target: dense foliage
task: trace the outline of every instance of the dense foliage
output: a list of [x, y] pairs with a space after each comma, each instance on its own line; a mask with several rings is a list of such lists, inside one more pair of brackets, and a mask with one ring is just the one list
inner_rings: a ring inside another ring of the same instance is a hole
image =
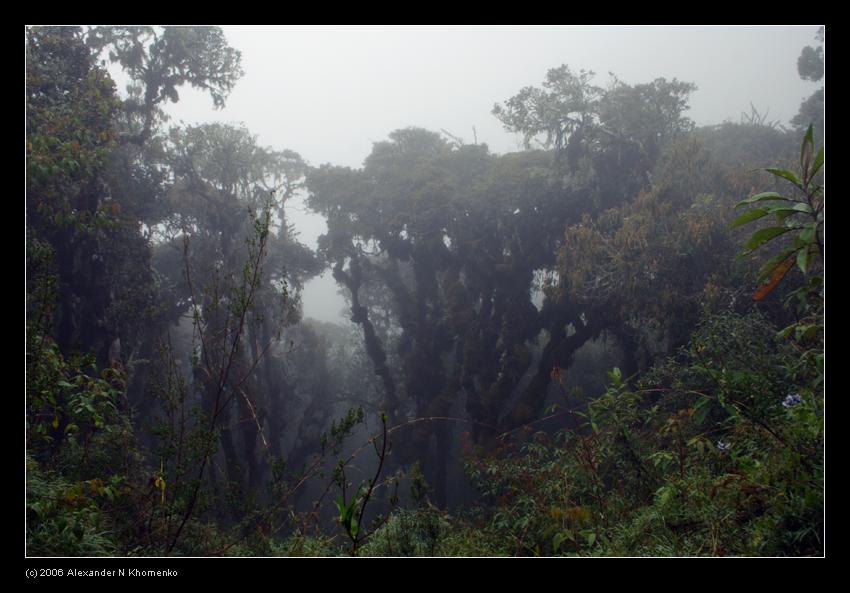
[[[507, 129], [523, 134], [528, 150], [504, 155], [420, 128], [400, 129], [375, 144], [361, 169], [310, 165], [295, 152], [260, 146], [250, 130], [227, 124], [166, 127], [165, 102], [177, 102], [183, 84], [203, 90], [221, 108], [242, 73], [240, 56], [217, 27], [34, 27], [27, 30], [26, 308], [26, 546], [30, 556], [289, 555], [656, 555], [822, 555], [824, 551], [824, 260], [823, 117], [811, 100], [802, 107], [792, 133], [759, 119], [699, 128], [683, 114], [695, 85], [673, 79], [629, 85], [614, 77], [606, 88], [595, 85], [594, 73], [562, 65], [492, 110]], [[347, 302], [352, 324], [344, 326], [303, 319], [300, 294], [306, 282], [329, 268]], [[297, 195], [328, 222], [316, 252], [299, 242], [284, 208]], [[823, 79], [823, 47], [803, 49], [798, 66], [802, 78]], [[106, 57], [131, 79], [122, 100], [105, 66]]]

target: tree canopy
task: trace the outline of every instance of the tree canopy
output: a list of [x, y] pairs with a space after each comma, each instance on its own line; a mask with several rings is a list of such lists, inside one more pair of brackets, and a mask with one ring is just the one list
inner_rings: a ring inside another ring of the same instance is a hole
[[[400, 128], [374, 144], [361, 168], [310, 164], [293, 149], [266, 146], [243, 124], [167, 125], [165, 103], [178, 101], [185, 84], [204, 91], [220, 109], [242, 75], [241, 56], [218, 27], [29, 27], [26, 34], [26, 549], [31, 555], [822, 555], [824, 548], [824, 154], [818, 90], [787, 130], [756, 112], [746, 121], [697, 127], [686, 115], [695, 84], [662, 78], [630, 85], [612, 75], [606, 86], [596, 86], [594, 72], [561, 65], [491, 110], [506, 129], [522, 134], [527, 150], [506, 154], [419, 127]], [[305, 320], [301, 302], [307, 282], [329, 270], [346, 302], [350, 324]], [[328, 224], [315, 249], [300, 241], [288, 207], [299, 200]], [[823, 81], [824, 47], [806, 47], [796, 65], [802, 79]], [[130, 85], [119, 95], [105, 61], [120, 66]]]

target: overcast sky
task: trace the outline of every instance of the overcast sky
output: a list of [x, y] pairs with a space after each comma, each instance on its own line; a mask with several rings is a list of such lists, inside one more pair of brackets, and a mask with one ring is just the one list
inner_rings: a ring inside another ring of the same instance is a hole
[[315, 166], [326, 162], [359, 168], [374, 142], [383, 140], [391, 130], [414, 125], [437, 131], [443, 129], [472, 143], [474, 125], [480, 142], [486, 142], [495, 153], [517, 150], [519, 138], [505, 131], [490, 113], [494, 103], [506, 100], [524, 86], [541, 84], [548, 69], [564, 64], [597, 72], [597, 84], [606, 85], [610, 71], [629, 84], [648, 82], [657, 77], [676, 78], [697, 84], [688, 115], [699, 125], [739, 119], [742, 111], [749, 112], [751, 101], [762, 113], [769, 109], [771, 118], [787, 122], [817, 86], [798, 77], [795, 63], [804, 45], [815, 45], [816, 26], [714, 26], [688, 27], [608, 26], [350, 27], [224, 26], [229, 43], [242, 52], [244, 73], [223, 110], [214, 112], [210, 99], [190, 90], [181, 91], [181, 102], [169, 108], [174, 117], [192, 123], [209, 121], [242, 122], [266, 145], [297, 150]]
[[[595, 84], [606, 86], [611, 72], [628, 84], [648, 82], [660, 76], [696, 83], [687, 114], [700, 126], [736, 120], [753, 105], [770, 119], [786, 123], [818, 85], [800, 79], [795, 66], [802, 47], [816, 44], [817, 25], [807, 26], [552, 26], [376, 27], [223, 26], [230, 45], [241, 51], [244, 74], [221, 111], [213, 110], [211, 99], [190, 89], [181, 89], [181, 102], [167, 108], [174, 121], [190, 124], [215, 121], [245, 124], [263, 146], [297, 151], [313, 165], [328, 163], [359, 168], [374, 142], [384, 140], [392, 130], [410, 126], [447, 131], [472, 143], [474, 126], [478, 142], [487, 143], [493, 152], [502, 153], [520, 149], [520, 137], [505, 131], [491, 113], [494, 103], [505, 101], [526, 85], [539, 86], [549, 69], [563, 64], [596, 72]], [[341, 301], [334, 298], [332, 281], [315, 282], [305, 300], [305, 315], [333, 319]], [[324, 226], [319, 219], [302, 214], [294, 203], [290, 219], [298, 226], [303, 241], [313, 247]]]

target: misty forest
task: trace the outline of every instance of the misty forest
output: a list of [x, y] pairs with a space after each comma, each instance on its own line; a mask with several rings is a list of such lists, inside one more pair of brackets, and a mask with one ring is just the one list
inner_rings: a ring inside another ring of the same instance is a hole
[[[220, 27], [26, 27], [25, 440], [26, 556], [824, 556], [824, 27], [783, 67], [812, 91], [789, 121], [774, 121], [758, 106], [713, 125], [698, 125], [686, 115], [698, 84], [657, 73], [653, 79], [626, 82], [553, 57], [548, 70], [533, 73], [538, 83], [490, 98], [491, 118], [523, 143], [513, 152], [495, 153], [483, 142], [413, 125], [383, 132], [360, 167], [310, 163], [291, 146], [264, 146], [245, 124], [175, 122], [166, 111], [190, 89], [222, 109], [243, 76], [243, 55]], [[323, 275], [344, 309], [338, 323], [306, 316], [306, 285]], [[326, 224], [315, 246], [303, 241], [287, 207], [296, 200]]]

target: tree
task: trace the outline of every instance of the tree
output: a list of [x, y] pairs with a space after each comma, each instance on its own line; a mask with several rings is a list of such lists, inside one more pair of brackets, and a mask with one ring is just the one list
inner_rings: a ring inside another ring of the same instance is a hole
[[[692, 84], [658, 78], [651, 83], [629, 86], [615, 78], [606, 90], [592, 85], [592, 73], [583, 71], [577, 76], [566, 65], [547, 73], [544, 89], [527, 88], [501, 106], [496, 106], [493, 113], [511, 130], [521, 132], [529, 139], [540, 133], [547, 134], [547, 145], [554, 145], [556, 158], [550, 173], [555, 181], [551, 191], [555, 201], [538, 212], [543, 215], [533, 222], [540, 228], [548, 222], [559, 229], [544, 233], [551, 248], [560, 254], [558, 264], [546, 259], [539, 260], [556, 287], [587, 266], [594, 268], [600, 261], [586, 255], [605, 249], [607, 244], [593, 240], [581, 246], [574, 243], [575, 235], [561, 233], [564, 227], [571, 227], [579, 234], [591, 233], [590, 221], [595, 214], [601, 220], [615, 215], [617, 206], [628, 210], [632, 201], [655, 189], [653, 179], [670, 146], [691, 131], [693, 123], [682, 114], [687, 108], [687, 97], [695, 88]], [[574, 295], [567, 299], [549, 299], [540, 310], [538, 327], [545, 327], [549, 336], [532, 379], [517, 400], [514, 411], [507, 418], [518, 424], [532, 421], [542, 410], [552, 367], [569, 367], [573, 355], [581, 346], [607, 328], [614, 331], [627, 350], [634, 351], [634, 339], [627, 327], [618, 323], [616, 313], [602, 302]], [[557, 297], [558, 291], [552, 290], [548, 296]], [[526, 238], [535, 232], [527, 229]]]
[[[325, 166], [308, 174], [311, 207], [328, 216], [328, 232], [320, 241], [320, 250], [333, 267], [335, 278], [348, 290], [354, 321], [362, 326], [365, 346], [384, 388], [385, 406], [394, 424], [414, 418], [447, 418], [463, 394], [475, 439], [492, 440], [502, 425], [523, 421], [505, 409], [513, 393], [528, 371], [549, 381], [549, 368], [532, 367], [532, 343], [545, 325], [562, 328], [581, 311], [559, 312], [548, 306], [540, 313], [531, 300], [540, 289], [541, 276], [554, 265], [554, 252], [572, 207], [581, 197], [563, 191], [559, 176], [551, 173], [549, 156], [537, 151], [495, 158], [482, 146], [451, 145], [434, 133], [414, 128], [393, 132], [388, 141], [376, 144], [362, 171]], [[443, 501], [446, 493], [445, 463], [451, 442], [451, 432], [438, 422], [417, 422], [410, 438], [396, 438], [397, 457], [407, 464], [434, 446], [437, 453], [424, 455], [424, 470], [435, 487], [435, 500]], [[386, 311], [389, 332], [379, 327]], [[568, 343], [580, 347], [577, 337]]]
[[113, 534], [124, 524], [123, 518], [109, 513], [126, 500], [120, 500], [124, 483], [137, 480], [142, 466], [124, 397], [127, 375], [120, 340], [132, 343], [148, 318], [153, 298], [146, 241], [139, 235], [138, 224], [110, 194], [107, 171], [116, 136], [113, 124], [121, 108], [108, 72], [94, 64], [78, 27], [31, 27], [26, 30], [26, 255], [27, 279], [26, 376], [28, 550], [32, 553], [107, 554], [116, 549], [115, 535], [104, 535], [104, 520]]
[[[296, 152], [261, 148], [247, 129], [214, 125], [172, 130], [168, 137], [159, 133], [162, 102], [178, 100], [177, 89], [187, 83], [208, 91], [220, 108], [239, 74], [239, 55], [227, 46], [219, 29], [126, 27], [92, 29], [86, 39], [78, 27], [35, 27], [27, 30], [27, 308], [28, 436], [31, 452], [68, 478], [91, 477], [92, 458], [123, 457], [127, 487], [138, 487], [140, 465], [129, 418], [152, 434], [145, 453], [159, 458], [151, 487], [124, 498], [121, 528], [144, 533], [146, 550], [180, 550], [186, 526], [194, 523], [212, 482], [211, 460], [221, 445], [228, 485], [252, 495], [269, 479], [268, 470], [283, 456], [280, 446], [285, 428], [297, 429], [295, 417], [287, 418], [294, 396], [285, 375], [277, 372], [283, 350], [271, 361], [283, 327], [300, 318], [298, 295], [305, 279], [318, 271], [313, 253], [297, 241], [282, 205], [301, 188], [307, 166]], [[110, 59], [123, 65], [137, 88], [123, 104], [116, 98], [114, 84], [104, 68], [95, 64], [94, 52], [110, 48]], [[182, 350], [171, 343], [169, 324], [179, 325], [187, 313], [194, 323], [194, 340]], [[149, 505], [152, 489], [156, 487], [160, 505]], [[102, 453], [90, 450], [106, 443], [116, 447]], [[221, 506], [222, 519], [232, 509]]]
[[[822, 44], [817, 47], [806, 46], [802, 50], [797, 63], [798, 73], [802, 79], [816, 82], [824, 80], [825, 72], [825, 26], [820, 26], [815, 38]], [[824, 114], [825, 86], [822, 84], [820, 89], [816, 90], [812, 95], [801, 104], [798, 114], [790, 121], [801, 132], [812, 125], [817, 136], [823, 139], [824, 129]]]
[[614, 77], [606, 90], [590, 83], [595, 73], [583, 70], [576, 75], [567, 65], [548, 71], [543, 88], [527, 87], [501, 105], [496, 105], [492, 111], [508, 130], [523, 133], [527, 147], [535, 137], [545, 133], [545, 147], [554, 147], [560, 166], [572, 185], [587, 188], [591, 191], [590, 202], [596, 208], [611, 206], [630, 198], [650, 184], [650, 174], [658, 161], [662, 147], [691, 130], [694, 124], [681, 114], [687, 109], [687, 98], [696, 88], [693, 84], [659, 78], [650, 83], [631, 86]]
[[106, 51], [110, 62], [120, 64], [132, 81], [129, 98], [125, 101], [126, 129], [122, 135], [122, 141], [141, 145], [152, 135], [157, 121], [164, 118], [160, 105], [165, 101], [175, 102], [179, 100], [178, 88], [186, 83], [209, 93], [216, 108], [222, 108], [237, 80], [242, 76], [241, 53], [228, 45], [222, 30], [218, 27], [203, 26], [183, 27], [135, 27], [94, 27], [89, 30], [86, 39], [88, 45], [98, 55]]
[[566, 64], [548, 71], [543, 86], [545, 90], [527, 86], [503, 105], [496, 104], [491, 112], [505, 125], [506, 129], [522, 133], [527, 149], [538, 135], [545, 134], [545, 147], [554, 147], [557, 152], [569, 151], [571, 165], [575, 166], [578, 155], [586, 141], [585, 132], [596, 123], [598, 105], [604, 90], [589, 83], [596, 73], [581, 69], [577, 75]]
[[[319, 271], [311, 250], [299, 243], [286, 222], [283, 203], [299, 189], [307, 165], [292, 151], [279, 152], [257, 146], [255, 137], [245, 128], [213, 124], [171, 129], [163, 154], [175, 181], [166, 197], [169, 215], [161, 222], [161, 235], [156, 246], [156, 267], [172, 290], [172, 309], [177, 316], [194, 311], [199, 314], [206, 340], [202, 347], [209, 352], [228, 352], [232, 308], [239, 306], [241, 296], [232, 294], [244, 273], [244, 262], [250, 259], [250, 241], [258, 232], [250, 214], [271, 209], [263, 239], [263, 264], [252, 292], [252, 314], [245, 319], [240, 347], [233, 353], [232, 363], [242, 379], [240, 395], [218, 412], [218, 426], [228, 484], [244, 493], [258, 492], [275, 461], [285, 457], [281, 445], [287, 428], [297, 430], [296, 417], [288, 412], [296, 405], [293, 382], [281, 360], [285, 350], [279, 346], [283, 329], [300, 321], [300, 291], [305, 280]], [[220, 358], [201, 359], [194, 356], [195, 388], [206, 409], [212, 409], [222, 387], [217, 381], [209, 382], [211, 364]], [[191, 240], [191, 250], [186, 250], [186, 241]]]
[[[797, 66], [798, 72], [801, 78], [815, 82], [819, 81], [824, 77], [825, 67], [824, 46], [819, 46], [815, 48], [807, 46], [802, 50], [798, 59]], [[825, 44], [825, 27], [821, 26], [816, 34], [816, 38], [821, 44]]]
[[38, 27], [27, 30], [27, 234], [52, 245], [59, 282], [53, 327], [48, 330], [55, 335], [62, 352], [95, 350], [102, 365], [109, 364], [108, 349], [116, 339], [124, 338], [125, 344], [132, 343], [146, 310], [152, 303], [146, 242], [138, 230], [137, 219], [124, 209], [120, 196], [112, 196], [108, 182], [111, 156], [116, 145], [114, 123], [120, 109], [111, 79], [106, 71], [95, 65], [82, 39], [82, 30], [72, 27]]
[[[652, 190], [642, 192], [634, 201], [605, 211], [594, 217], [586, 214], [582, 222], [567, 227], [559, 256], [559, 293], [563, 299], [591, 305], [605, 320], [605, 327], [623, 337], [629, 336], [631, 355], [643, 360], [645, 367], [655, 355], [668, 353], [683, 343], [698, 318], [705, 291], [735, 287], [735, 272], [725, 264], [734, 253], [735, 245], [726, 227], [729, 222], [726, 212], [740, 181], [715, 164], [707, 152], [694, 140], [684, 140], [675, 144], [663, 166], [656, 173], [656, 180]], [[626, 364], [630, 371], [637, 371], [638, 359]]]
[[615, 202], [623, 197], [636, 195], [639, 191], [651, 186], [651, 175], [662, 155], [662, 149], [670, 143], [687, 135], [693, 130], [693, 122], [682, 114], [688, 109], [687, 101], [689, 96], [696, 88], [694, 84], [660, 78], [648, 83], [630, 86], [615, 78], [607, 90], [599, 105], [599, 124], [597, 134], [597, 154], [593, 163], [599, 183], [603, 204]]

